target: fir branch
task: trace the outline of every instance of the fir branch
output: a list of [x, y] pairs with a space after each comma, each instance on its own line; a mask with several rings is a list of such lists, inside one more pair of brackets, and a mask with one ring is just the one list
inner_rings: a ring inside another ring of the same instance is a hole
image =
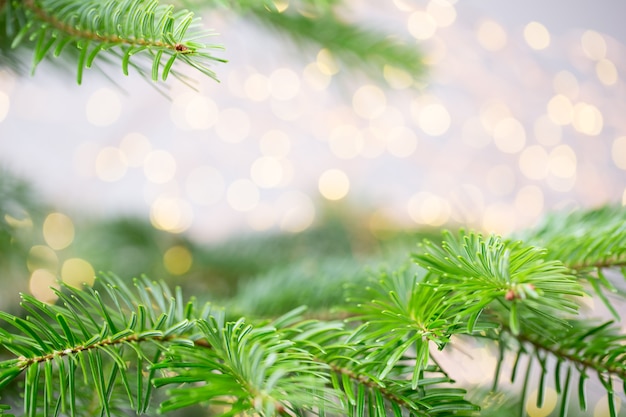
[[[197, 41], [210, 33], [199, 28], [199, 22], [192, 13], [185, 11], [174, 12], [172, 6], [159, 5], [157, 0], [144, 0], [140, 1], [118, 0], [76, 2], [68, 0], [25, 0], [8, 4], [13, 19], [6, 24], [8, 35], [13, 38], [13, 48], [28, 40], [34, 51], [32, 67], [33, 71], [43, 59], [51, 55], [58, 56], [69, 45], [73, 46], [78, 66], [77, 81], [81, 83], [84, 68], [91, 68], [96, 57], [105, 51], [121, 60], [123, 72], [127, 75], [131, 57], [137, 54], [151, 57], [152, 78], [155, 82], [159, 77], [166, 80], [176, 60], [187, 63], [206, 75], [215, 78], [215, 74], [207, 67], [210, 62], [223, 61], [208, 52], [211, 47]], [[162, 60], [169, 56], [164, 66]]]
[[[35, 416], [41, 399], [38, 394], [43, 386], [43, 411], [55, 416], [67, 408], [73, 416], [76, 409], [77, 381], [73, 374], [82, 371], [84, 383], [95, 387], [97, 401], [103, 413], [110, 414], [109, 397], [116, 387], [121, 387], [128, 397], [130, 406], [137, 412], [145, 412], [150, 403], [151, 391], [150, 381], [156, 370], [150, 370], [146, 376], [143, 372], [145, 366], [150, 367], [166, 355], [170, 346], [181, 345], [193, 346], [198, 337], [194, 321], [222, 314], [208, 306], [198, 309], [193, 300], [185, 304], [179, 290], [173, 295], [167, 286], [144, 279], [135, 280], [134, 292], [117, 277], [109, 275], [100, 278], [104, 293], [90, 288], [80, 290], [63, 284], [57, 294], [64, 305], [49, 305], [24, 294], [22, 306], [30, 314], [24, 319], [2, 312], [0, 318], [15, 328], [16, 334], [0, 330], [0, 339], [4, 348], [17, 356], [0, 363], [0, 388], [9, 384], [21, 374], [25, 373], [24, 406], [26, 414]], [[52, 392], [58, 384], [58, 395]], [[108, 296], [109, 303], [105, 303], [104, 295]], [[132, 377], [136, 383], [129, 383]], [[55, 405], [53, 397], [58, 398]]]
[[529, 243], [548, 248], [547, 257], [551, 259], [557, 259], [573, 270], [584, 273], [586, 270], [598, 268], [618, 268], [626, 265], [626, 211], [623, 207], [615, 206], [605, 206], [592, 210], [581, 210], [568, 213], [554, 213], [546, 217], [540, 226], [520, 234], [520, 238]]
[[358, 69], [373, 78], [381, 78], [385, 65], [403, 70], [416, 81], [423, 76], [425, 68], [421, 54], [416, 46], [404, 42], [399, 38], [375, 31], [370, 28], [366, 29], [344, 21], [330, 10], [326, 9], [317, 10], [312, 16], [298, 13], [279, 13], [255, 8], [254, 13], [258, 21], [284, 33], [288, 33], [292, 39], [302, 44], [314, 45], [325, 48], [336, 58], [346, 64], [349, 69]]
[[[513, 332], [519, 332], [522, 325], [533, 326], [533, 322], [539, 318], [560, 317], [563, 313], [576, 314], [579, 306], [570, 298], [583, 296], [583, 288], [579, 282], [561, 262], [547, 259], [547, 253], [545, 249], [524, 244], [520, 241], [507, 241], [497, 236], [490, 236], [486, 238], [479, 234], [462, 231], [456, 235], [444, 230], [444, 238], [440, 245], [426, 239], [420, 246], [420, 251], [413, 255], [413, 260], [419, 265], [437, 274], [434, 284], [462, 294], [472, 295], [478, 302], [468, 312], [472, 310], [473, 318], [470, 323], [475, 321], [484, 307], [496, 300], [509, 314], [509, 326]], [[534, 330], [542, 332], [540, 326]], [[562, 325], [566, 326], [566, 322], [560, 321]], [[526, 317], [523, 324], [521, 317]]]
[[[562, 328], [544, 324], [553, 332], [554, 338], [549, 340], [534, 332], [526, 332], [514, 334], [503, 319], [501, 323], [503, 333], [499, 340], [501, 352], [514, 349], [504, 334], [516, 341], [518, 351], [511, 375], [511, 382], [515, 381], [519, 362], [522, 355], [527, 353], [528, 359], [524, 385], [526, 388], [533, 362], [539, 362], [539, 382], [537, 404], [541, 407], [545, 388], [545, 380], [549, 372], [547, 359], [548, 355], [556, 360], [553, 372], [557, 394], [561, 395], [560, 411], [559, 416], [567, 416], [568, 405], [573, 367], [578, 371], [578, 393], [580, 409], [585, 411], [587, 402], [586, 397], [585, 382], [590, 372], [595, 373], [606, 391], [609, 409], [614, 409], [615, 403], [612, 382], [614, 378], [626, 382], [626, 336], [610, 321], [599, 325], [580, 320], [572, 321], [570, 329], [564, 332]], [[493, 390], [497, 388], [498, 375], [505, 356], [501, 353], [498, 360], [498, 365]], [[568, 364], [564, 382], [561, 377], [561, 368], [563, 363]], [[623, 391], [626, 393], [626, 384]]]

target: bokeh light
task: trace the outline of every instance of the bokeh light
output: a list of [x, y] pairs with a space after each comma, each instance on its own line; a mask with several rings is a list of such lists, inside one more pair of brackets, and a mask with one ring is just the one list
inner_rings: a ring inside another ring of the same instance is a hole
[[58, 298], [53, 288], [59, 289], [60, 287], [56, 276], [48, 270], [44, 269], [37, 269], [31, 273], [29, 281], [29, 290], [33, 297], [40, 301], [51, 304], [55, 302]]
[[55, 251], [50, 247], [43, 245], [36, 245], [30, 248], [27, 258], [27, 267], [30, 272], [34, 272], [35, 270], [44, 269], [54, 273], [57, 270], [59, 263], [58, 257]]
[[581, 37], [581, 43], [582, 49], [584, 53], [588, 58], [593, 60], [598, 61], [606, 57], [607, 47], [606, 42], [602, 35], [595, 31], [591, 30], [586, 30]]
[[227, 189], [227, 200], [230, 206], [235, 210], [241, 212], [245, 212], [253, 209], [260, 201], [260, 193], [256, 184], [252, 181], [248, 179], [239, 179], [230, 184]]
[[366, 85], [359, 88], [353, 95], [352, 104], [356, 114], [366, 119], [372, 119], [377, 117], [384, 112], [386, 104], [386, 97], [384, 92], [379, 87], [372, 85]]
[[64, 261], [61, 270], [61, 277], [64, 284], [79, 288], [85, 285], [92, 286], [95, 280], [95, 271], [92, 265], [87, 261], [81, 258], [71, 258]]
[[446, 107], [441, 104], [435, 103], [431, 104], [428, 104], [420, 109], [418, 112], [416, 121], [418, 125], [427, 135], [434, 136], [440, 136], [447, 132], [451, 124], [451, 117]]
[[185, 231], [191, 226], [193, 218], [193, 210], [191, 206], [187, 201], [177, 198], [162, 196], [156, 199], [152, 204], [150, 210], [150, 218], [152, 223], [155, 228], [173, 233], [181, 233]]
[[499, 150], [506, 153], [516, 153], [523, 149], [526, 142], [526, 135], [524, 127], [517, 119], [510, 117], [506, 117], [495, 124], [493, 131], [494, 143]]
[[416, 223], [431, 226], [440, 226], [444, 224], [449, 220], [451, 213], [451, 208], [448, 202], [441, 197], [431, 193], [425, 192], [419, 192], [412, 196], [409, 200], [407, 205], [407, 209], [410, 216]]
[[120, 149], [113, 147], [105, 147], [98, 152], [95, 163], [95, 168], [96, 176], [101, 180], [107, 182], [114, 182], [123, 178], [127, 171], [128, 163], [125, 154]]
[[480, 45], [487, 50], [494, 52], [503, 49], [507, 43], [507, 34], [503, 27], [498, 23], [492, 20], [483, 20], [478, 27], [476, 35]]
[[10, 105], [10, 100], [9, 95], [2, 91], [0, 91], [0, 122], [2, 122], [6, 117], [9, 111]]
[[113, 124], [119, 119], [122, 109], [121, 102], [117, 93], [109, 88], [101, 88], [93, 93], [87, 102], [86, 109], [85, 108], [87, 120], [92, 124], [99, 127], [107, 126]]
[[424, 11], [417, 10], [411, 14], [408, 20], [408, 29], [411, 35], [418, 40], [425, 40], [431, 38], [435, 33], [437, 29], [437, 22], [432, 15]]
[[178, 245], [169, 248], [163, 255], [163, 262], [164, 266], [169, 273], [173, 275], [183, 275], [189, 271], [193, 263], [193, 257], [189, 249], [184, 246]]
[[68, 216], [62, 213], [55, 212], [49, 214], [45, 219], [43, 225], [43, 237], [48, 246], [55, 250], [61, 250], [66, 248], [73, 242], [75, 234], [74, 224]]
[[548, 417], [556, 407], [559, 397], [557, 393], [553, 388], [547, 387], [543, 394], [543, 401], [540, 407], [537, 404], [537, 399], [539, 394], [537, 390], [535, 390], [529, 394], [526, 400], [525, 408], [529, 417]]
[[544, 49], [548, 47], [550, 43], [550, 34], [545, 26], [538, 22], [534, 21], [527, 24], [524, 29], [524, 38], [528, 44], [531, 48], [536, 50], [540, 50]]
[[622, 136], [614, 140], [611, 149], [611, 156], [614, 163], [617, 167], [623, 170], [626, 170], [626, 136]]
[[132, 132], [124, 136], [120, 142], [119, 149], [123, 154], [125, 165], [132, 167], [141, 167], [150, 151], [152, 150], [152, 146], [150, 140], [144, 135], [136, 132]]
[[247, 113], [238, 108], [227, 108], [220, 112], [218, 120], [216, 125], [215, 130], [220, 139], [226, 142], [235, 143], [240, 142], [250, 135], [250, 119]]
[[174, 178], [177, 168], [176, 160], [172, 154], [164, 150], [152, 150], [146, 157], [144, 161], [144, 173], [146, 177], [151, 183], [162, 184], [167, 182]]
[[225, 186], [223, 177], [219, 171], [215, 168], [210, 166], [198, 166], [188, 175], [185, 184], [187, 194], [192, 201], [200, 205], [207, 206], [214, 204], [220, 200], [224, 192]]
[[350, 187], [350, 181], [347, 175], [342, 170], [336, 169], [330, 169], [323, 172], [320, 176], [318, 182], [318, 188], [323, 197], [329, 200], [339, 200], [343, 198], [348, 194]]

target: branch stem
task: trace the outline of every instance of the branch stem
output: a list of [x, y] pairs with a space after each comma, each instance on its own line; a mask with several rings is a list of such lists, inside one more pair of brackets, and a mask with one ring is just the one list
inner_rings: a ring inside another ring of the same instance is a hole
[[23, 5], [35, 15], [40, 20], [48, 24], [58, 30], [72, 37], [104, 43], [133, 46], [141, 46], [170, 49], [178, 53], [189, 53], [193, 51], [185, 45], [179, 44], [170, 44], [159, 41], [140, 38], [123, 38], [115, 34], [103, 34], [75, 27], [64, 22], [48, 12], [43, 8], [39, 6], [35, 0], [23, 0]]

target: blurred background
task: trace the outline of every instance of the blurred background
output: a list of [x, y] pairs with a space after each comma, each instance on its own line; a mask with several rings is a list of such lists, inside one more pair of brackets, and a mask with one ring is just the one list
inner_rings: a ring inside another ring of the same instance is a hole
[[[510, 2], [491, 0], [349, 0], [332, 3], [338, 16], [365, 31], [401, 40], [411, 53], [398, 63], [360, 61], [350, 64], [350, 51], [334, 52], [320, 44], [297, 41], [299, 28], [289, 31], [244, 10], [208, 7], [199, 1], [188, 3], [218, 35], [213, 39], [226, 48], [216, 54], [229, 61], [215, 66], [219, 84], [188, 68], [178, 68], [191, 79], [194, 89], [172, 78], [159, 88], [136, 73], [124, 78], [118, 64], [103, 71], [87, 70], [81, 86], [76, 85], [74, 68], [55, 61], [42, 63], [33, 77], [6, 64], [0, 70], [0, 270], [4, 288], [0, 293], [0, 309], [17, 309], [18, 291], [30, 292], [43, 301], [57, 298], [48, 288], [59, 278], [69, 283], [92, 282], [96, 271], [110, 271], [129, 277], [145, 273], [154, 278], [165, 278], [207, 298], [228, 299], [234, 310], [269, 315], [307, 302], [302, 284], [315, 279], [328, 305], [341, 303], [341, 287], [363, 274], [364, 266], [381, 258], [406, 260], [417, 239], [441, 227], [463, 226], [504, 235], [535, 225], [548, 211], [626, 203], [626, 8], [622, 0], [565, 0]], [[284, 282], [280, 303], [263, 303], [263, 295], [277, 297], [261, 282], [269, 274]], [[275, 1], [279, 12], [308, 17], [297, 2]], [[468, 382], [477, 376], [475, 368], [466, 374]], [[295, 276], [300, 281], [292, 290], [288, 284]], [[30, 55], [16, 56], [28, 65]]]
[[[220, 83], [185, 68], [179, 69], [191, 78], [194, 89], [172, 78], [164, 89], [134, 73], [125, 78], [115, 65], [105, 71], [87, 70], [82, 86], [75, 85], [74, 68], [58, 60], [41, 64], [33, 77], [5, 66], [0, 72], [0, 162], [2, 166], [3, 220], [8, 242], [26, 234], [24, 246], [32, 265], [21, 264], [22, 272], [30, 277], [44, 265], [49, 280], [66, 268], [84, 278], [101, 269], [137, 273], [153, 271], [154, 259], [140, 254], [147, 244], [131, 233], [158, 234], [169, 242], [188, 241], [198, 246], [269, 233], [295, 234], [312, 230], [338, 214], [351, 230], [347, 235], [352, 253], [393, 231], [460, 225], [504, 235], [534, 224], [548, 211], [626, 203], [626, 27], [620, 22], [626, 8], [620, 0], [605, 0], [601, 5], [583, 0], [510, 4], [492, 0], [396, 0], [382, 4], [353, 0], [329, 3], [341, 19], [384, 37], [399, 39], [420, 62], [401, 62], [400, 66], [364, 60], [348, 66], [350, 50], [334, 53], [318, 44], [297, 42], [299, 27], [289, 32], [242, 10], [207, 6], [201, 2], [190, 2], [226, 49], [216, 53], [230, 62], [214, 66]], [[182, 275], [194, 264], [193, 254], [184, 245], [159, 245], [159, 256], [176, 247], [170, 257], [183, 266], [160, 269]], [[137, 256], [113, 257], [93, 248], [128, 249], [106, 233], [137, 246]], [[308, 16], [301, 2], [276, 1], [280, 13]], [[90, 232], [100, 223], [102, 235]], [[77, 255], [89, 252], [89, 260]]]

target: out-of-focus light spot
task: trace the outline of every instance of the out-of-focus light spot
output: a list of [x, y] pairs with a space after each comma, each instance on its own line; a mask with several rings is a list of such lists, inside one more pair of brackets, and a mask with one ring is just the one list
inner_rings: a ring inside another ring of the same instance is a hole
[[528, 147], [521, 152], [519, 159], [519, 166], [523, 175], [530, 179], [536, 180], [540, 180], [546, 177], [548, 173], [548, 154], [542, 146], [536, 145]]
[[417, 148], [418, 140], [415, 132], [404, 126], [399, 126], [389, 131], [387, 138], [387, 150], [392, 155], [401, 158], [407, 157], [413, 154]]
[[622, 197], [622, 206], [626, 206], [626, 189], [625, 187]]
[[[434, 66], [438, 64], [446, 57], [448, 52], [448, 48], [447, 43], [438, 37], [434, 37], [430, 40], [429, 40], [427, 49], [423, 51], [424, 55], [423, 61], [425, 65], [430, 66]], [[441, 82], [445, 83], [445, 76]]]
[[263, 101], [268, 99], [270, 95], [270, 86], [269, 81], [267, 77], [258, 73], [256, 73], [249, 76], [246, 80], [244, 86], [244, 90], [248, 98], [254, 101]]
[[482, 227], [485, 232], [500, 235], [506, 235], [510, 233], [515, 229], [516, 223], [516, 218], [514, 214], [514, 208], [506, 204], [495, 203], [486, 207], [483, 213], [482, 223]]
[[490, 20], [486, 20], [480, 24], [477, 30], [477, 38], [481, 46], [488, 51], [497, 51], [505, 47], [507, 42], [507, 34], [502, 26], [494, 21]]
[[396, 127], [405, 125], [405, 118], [403, 114], [400, 110], [395, 107], [391, 106], [386, 106], [384, 111], [379, 116], [375, 118], [370, 120], [369, 124], [371, 128], [377, 131], [381, 131], [383, 135], [390, 130]]
[[350, 187], [350, 181], [347, 175], [342, 171], [338, 169], [329, 169], [321, 174], [318, 181], [318, 188], [323, 197], [329, 200], [339, 200], [343, 198], [348, 194]]
[[276, 209], [275, 211], [274, 207], [266, 203], [261, 202], [252, 210], [248, 212], [247, 219], [248, 224], [253, 230], [258, 231], [263, 231], [267, 230], [271, 228], [275, 225], [277, 216]]
[[414, 9], [414, 5], [407, 1], [403, 0], [393, 0], [394, 5], [395, 5], [398, 10], [406, 12], [413, 11]]
[[549, 169], [551, 174], [557, 177], [566, 179], [574, 177], [576, 175], [577, 163], [576, 155], [571, 147], [565, 145], [561, 145], [551, 150], [549, 157]]
[[294, 99], [300, 91], [300, 86], [301, 84], [299, 76], [292, 70], [288, 68], [280, 68], [274, 71], [273, 71], [269, 78], [269, 83], [271, 95], [274, 99], [284, 101]]
[[265, 133], [261, 138], [259, 146], [262, 154], [265, 156], [270, 156], [278, 158], [286, 157], [289, 154], [291, 146], [291, 142], [288, 135], [284, 132], [280, 130], [273, 129]]
[[279, 13], [283, 13], [289, 6], [289, 0], [274, 0], [273, 2], [276, 9]]
[[[612, 415], [609, 409], [608, 400], [607, 395], [603, 395], [598, 401], [594, 408], [593, 417], [608, 417]], [[614, 395], [613, 399], [615, 406], [615, 415], [618, 415], [621, 409], [621, 405], [622, 401], [620, 397]]]
[[95, 169], [96, 175], [100, 180], [108, 182], [114, 182], [123, 178], [127, 171], [128, 164], [124, 153], [120, 149], [113, 147], [105, 147], [98, 152], [95, 163]]
[[218, 109], [216, 104], [209, 98], [201, 96], [193, 96], [188, 102], [185, 111], [185, 121], [192, 129], [201, 130], [206, 130], [213, 126], [217, 122], [218, 114]]
[[10, 99], [8, 94], [7, 94], [2, 91], [0, 91], [0, 122], [2, 122], [6, 117], [8, 113], [10, 106]]
[[496, 165], [487, 172], [487, 186], [490, 192], [498, 196], [504, 196], [509, 194], [514, 190], [516, 177], [515, 176], [515, 172], [507, 165]]
[[427, 134], [431, 136], [440, 136], [447, 132], [451, 124], [451, 118], [446, 108], [442, 104], [433, 103], [425, 106], [420, 110], [417, 119], [418, 126]]
[[289, 101], [272, 100], [270, 103], [270, 107], [273, 114], [279, 119], [286, 121], [295, 121], [303, 115], [303, 110], [305, 106], [294, 105]]
[[452, 220], [460, 224], [471, 225], [478, 223], [480, 214], [484, 208], [484, 201], [483, 190], [476, 186], [469, 184], [463, 184], [450, 191], [448, 199], [452, 208]]
[[516, 119], [510, 117], [502, 120], [494, 126], [493, 136], [496, 147], [503, 152], [508, 153], [517, 153], [523, 149], [526, 141], [526, 134], [523, 125]]
[[409, 16], [407, 25], [410, 33], [413, 37], [419, 40], [425, 40], [431, 38], [435, 34], [437, 27], [437, 23], [435, 19], [429, 13], [422, 11], [415, 11]]
[[352, 104], [355, 113], [361, 117], [367, 119], [371, 119], [375, 118], [384, 112], [386, 105], [386, 97], [384, 92], [380, 88], [373, 85], [364, 85], [357, 90], [353, 95]]
[[236, 211], [245, 212], [254, 209], [259, 202], [260, 198], [260, 193], [258, 188], [250, 179], [239, 179], [230, 184], [227, 190], [227, 200], [230, 206]]
[[385, 130], [371, 127], [363, 132], [363, 146], [360, 155], [365, 158], [371, 159], [379, 157], [387, 148], [387, 135]]
[[106, 88], [101, 88], [93, 93], [89, 98], [86, 105], [86, 114], [88, 122], [96, 126], [107, 126], [112, 124], [117, 121], [121, 113], [121, 103], [117, 93], [110, 89]]
[[48, 246], [55, 250], [61, 250], [69, 246], [74, 241], [75, 229], [72, 220], [67, 216], [61, 213], [55, 212], [48, 215], [44, 221], [43, 226], [43, 237]]
[[190, 199], [195, 203], [206, 206], [213, 204], [220, 200], [224, 191], [224, 179], [218, 170], [210, 166], [201, 166], [194, 169], [188, 176], [185, 183], [186, 191]]
[[597, 32], [590, 30], [586, 30], [583, 34], [581, 38], [581, 43], [582, 49], [586, 56], [590, 59], [598, 61], [606, 57], [607, 46], [605, 40], [602, 35]]
[[303, 79], [312, 89], [317, 91], [321, 91], [326, 89], [330, 83], [331, 79], [331, 75], [321, 70], [320, 65], [316, 62], [307, 65], [303, 71]]
[[45, 269], [52, 272], [58, 268], [58, 258], [54, 250], [47, 246], [41, 245], [34, 245], [29, 251], [27, 258], [27, 269], [32, 272], [39, 269]]
[[217, 122], [218, 110], [217, 105], [210, 98], [202, 96], [197, 93], [184, 93], [177, 96], [173, 101], [170, 110], [170, 116], [175, 125], [182, 130], [205, 130], [210, 128]]
[[626, 170], [626, 136], [622, 136], [614, 140], [612, 145], [611, 152], [612, 159], [615, 165], [622, 170]]
[[17, 217], [15, 217], [9, 214], [5, 214], [4, 217], [5, 222], [11, 227], [17, 229], [21, 228], [24, 229], [28, 229], [32, 228], [33, 224], [32, 219], [28, 213], [24, 212]]
[[331, 76], [339, 72], [339, 67], [334, 57], [330, 51], [324, 48], [319, 51], [316, 61], [319, 69], [323, 74]]
[[387, 214], [385, 208], [379, 208], [369, 215], [367, 222], [367, 226], [369, 231], [376, 237], [382, 239], [388, 238], [391, 234], [393, 237], [396, 226]]
[[344, 159], [350, 159], [358, 156], [363, 147], [363, 136], [359, 129], [352, 125], [343, 124], [338, 126], [333, 129], [329, 137], [329, 146], [332, 153], [339, 158]]
[[462, 129], [462, 133], [461, 137], [464, 143], [474, 148], [482, 148], [486, 146], [492, 142], [492, 137], [485, 130], [481, 121], [479, 117], [473, 117], [467, 119], [464, 123]]
[[310, 197], [303, 193], [296, 191], [290, 191], [280, 196], [275, 204], [277, 208], [282, 214], [281, 218], [279, 223], [281, 230], [294, 233], [302, 232], [310, 227], [315, 219], [315, 209], [314, 204]]
[[85, 260], [80, 258], [71, 258], [64, 261], [61, 270], [61, 277], [63, 282], [68, 285], [79, 288], [84, 285], [93, 286], [95, 279], [95, 271], [91, 264]]
[[139, 133], [129, 133], [121, 140], [119, 148], [124, 155], [127, 165], [133, 167], [140, 167], [143, 163], [146, 157], [152, 149], [151, 143], [147, 137]]
[[151, 183], [162, 184], [167, 182], [174, 178], [177, 168], [175, 159], [169, 152], [162, 150], [154, 150], [147, 155], [144, 162], [144, 174]]
[[547, 113], [549, 117], [552, 121], [558, 125], [566, 125], [571, 123], [573, 119], [574, 115], [574, 107], [572, 103], [569, 98], [561, 94], [557, 94], [548, 102], [547, 107]]
[[535, 139], [541, 144], [545, 146], [551, 146], [556, 145], [561, 142], [562, 134], [562, 129], [560, 125], [556, 124], [546, 115], [542, 115], [535, 121], [534, 126], [534, 131]]
[[398, 90], [406, 89], [412, 85], [414, 81], [412, 76], [407, 72], [401, 69], [385, 64], [383, 68], [383, 75], [386, 81], [391, 88]]
[[480, 112], [480, 120], [486, 132], [490, 133], [492, 134], [494, 130], [496, 125], [503, 119], [511, 117], [511, 113], [510, 110], [506, 104], [497, 100], [487, 102], [487, 103], [481, 107]]
[[435, 21], [438, 27], [442, 28], [447, 27], [453, 24], [456, 19], [457, 15], [456, 10], [452, 3], [447, 0], [430, 0], [426, 7], [426, 11]]
[[408, 213], [412, 220], [419, 224], [423, 224], [431, 226], [440, 226], [446, 223], [450, 219], [451, 209], [449, 203], [443, 198], [428, 192], [419, 192], [411, 197], [408, 202], [407, 207]]
[[544, 193], [540, 188], [534, 185], [527, 185], [518, 190], [515, 200], [515, 206], [517, 211], [527, 217], [536, 218], [542, 213], [544, 206]]
[[220, 112], [218, 121], [215, 127], [216, 133], [223, 141], [233, 143], [241, 142], [243, 140], [250, 134], [250, 119], [247, 113], [240, 109], [236, 108], [230, 108]]
[[571, 72], [563, 70], [556, 74], [553, 80], [553, 86], [555, 93], [565, 96], [572, 100], [577, 98], [580, 90], [579, 83], [577, 79]]
[[526, 41], [531, 48], [536, 50], [540, 50], [544, 49], [548, 47], [550, 43], [550, 34], [546, 27], [542, 24], [538, 22], [534, 21], [527, 24], [524, 29], [524, 37]]
[[59, 298], [52, 289], [53, 288], [59, 289], [60, 287], [55, 275], [49, 271], [44, 269], [38, 269], [33, 271], [30, 277], [29, 284], [29, 290], [33, 297], [40, 301], [50, 304], [54, 303]]
[[573, 127], [580, 132], [592, 136], [600, 134], [603, 128], [603, 118], [602, 114], [596, 106], [581, 102], [575, 105], [573, 111]]
[[164, 266], [169, 273], [173, 275], [183, 275], [189, 271], [193, 262], [193, 257], [190, 251], [185, 246], [177, 245], [169, 248], [163, 255], [163, 262]]
[[600, 59], [596, 64], [595, 68], [598, 79], [605, 85], [610, 86], [616, 84], [618, 80], [618, 72], [616, 67], [614, 63], [607, 59]]
[[176, 198], [166, 197], [158, 197], [151, 205], [150, 215], [151, 223], [155, 228], [173, 233], [181, 233], [188, 229], [192, 222], [193, 218], [193, 211], [191, 205], [184, 200]]
[[558, 177], [553, 175], [549, 175], [546, 179], [546, 184], [553, 190], [558, 192], [565, 193], [570, 192], [574, 187], [576, 183], [576, 176], [565, 178]]
[[557, 399], [558, 395], [554, 389], [547, 387], [549, 388], [545, 388], [542, 406], [537, 406], [538, 391], [536, 390], [531, 393], [530, 394], [526, 401], [525, 407], [529, 417], [548, 417], [555, 408], [557, 403]]
[[250, 169], [250, 175], [255, 184], [263, 188], [270, 188], [278, 186], [281, 182], [283, 178], [283, 168], [280, 162], [277, 158], [265, 156], [267, 157], [261, 157], [254, 161]]

